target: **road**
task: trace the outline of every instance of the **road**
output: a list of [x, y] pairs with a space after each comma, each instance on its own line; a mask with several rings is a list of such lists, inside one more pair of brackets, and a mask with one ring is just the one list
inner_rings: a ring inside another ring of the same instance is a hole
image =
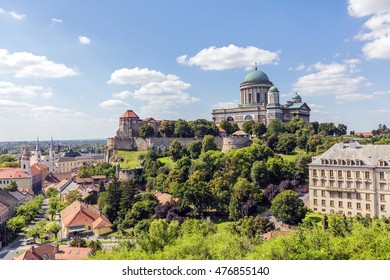
[[26, 239], [25, 234], [29, 228], [35, 224], [37, 222], [46, 218], [45, 214], [49, 206], [48, 205], [48, 200], [46, 197], [43, 202], [42, 207], [41, 214], [36, 218], [29, 224], [27, 229], [25, 232], [19, 233], [18, 237], [12, 242], [6, 246], [4, 246], [0, 252], [0, 259], [7, 260], [11, 260], [22, 252], [24, 252], [30, 249], [31, 245], [26, 245]]

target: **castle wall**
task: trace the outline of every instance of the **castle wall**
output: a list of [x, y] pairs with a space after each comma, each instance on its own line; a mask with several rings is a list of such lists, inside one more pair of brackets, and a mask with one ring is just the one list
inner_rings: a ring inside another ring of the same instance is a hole
[[225, 137], [221, 139], [223, 139], [223, 143], [222, 152], [225, 152], [231, 149], [237, 149], [246, 147], [250, 145], [251, 144], [251, 140], [247, 137]]

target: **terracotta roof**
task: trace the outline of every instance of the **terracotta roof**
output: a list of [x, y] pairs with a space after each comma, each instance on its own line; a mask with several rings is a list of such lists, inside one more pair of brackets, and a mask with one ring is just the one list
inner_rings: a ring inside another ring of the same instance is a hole
[[22, 254], [15, 258], [15, 260], [53, 260], [55, 259], [55, 255], [58, 251], [58, 249], [57, 245], [51, 243], [47, 243], [39, 246], [37, 247], [33, 246], [32, 245], [30, 250], [28, 250]]
[[41, 170], [37, 167], [34, 165], [32, 167], [31, 165], [30, 172], [31, 170], [31, 175], [33, 176], [41, 174]]
[[96, 208], [90, 205], [87, 205], [79, 201], [75, 201], [70, 205], [60, 212], [62, 222], [66, 227], [77, 226], [88, 224], [92, 224], [95, 221], [102, 215], [100, 211]]
[[112, 223], [104, 216], [102, 215], [92, 223], [92, 227], [95, 229], [103, 228], [107, 227], [111, 227], [112, 225]]
[[95, 180], [102, 179], [106, 179], [106, 176], [104, 175], [97, 175], [90, 177]]
[[164, 204], [168, 202], [175, 201], [179, 200], [177, 198], [173, 198], [171, 194], [159, 192], [160, 191], [156, 192], [155, 196], [159, 202], [160, 204]]
[[31, 176], [25, 172], [21, 171], [21, 168], [0, 168], [0, 178], [12, 179], [17, 178], [30, 178]]
[[81, 178], [77, 177], [76, 176], [75, 181], [77, 184], [90, 183], [92, 184], [93, 183], [93, 179], [91, 178]]
[[139, 118], [137, 114], [133, 111], [132, 110], [128, 110], [119, 117], [121, 118]]
[[48, 169], [48, 167], [47, 166], [40, 163], [35, 164], [32, 166], [35, 166], [37, 169], [43, 171], [41, 170]]
[[218, 127], [219, 133], [226, 133], [226, 130], [220, 127]]
[[355, 132], [355, 135], [372, 135], [372, 132]]
[[90, 254], [91, 250], [90, 248], [85, 248], [71, 247], [63, 245], [61, 245], [60, 244], [58, 253], [55, 254], [55, 260], [76, 260], [83, 259], [87, 258]]

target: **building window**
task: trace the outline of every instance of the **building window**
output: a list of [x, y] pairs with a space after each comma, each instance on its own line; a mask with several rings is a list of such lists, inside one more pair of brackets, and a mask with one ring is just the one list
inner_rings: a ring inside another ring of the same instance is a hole
[[339, 198], [343, 198], [343, 193], [342, 192], [338, 192], [338, 196]]
[[381, 191], [385, 190], [385, 184], [383, 183], [378, 184], [380, 185], [380, 189]]
[[330, 200], [330, 207], [334, 207], [334, 201], [332, 200]]
[[323, 189], [321, 192], [321, 196], [323, 197], [327, 196], [325, 194], [325, 191]]
[[245, 117], [245, 121], [253, 120], [252, 116], [248, 115], [246, 116]]
[[317, 180], [315, 178], [313, 181], [313, 186], [316, 187], [317, 185]]
[[347, 202], [347, 206], [349, 209], [352, 208], [352, 202]]
[[326, 181], [325, 180], [321, 180], [321, 186], [324, 187], [325, 187], [325, 183]]
[[371, 183], [367, 182], [365, 184], [365, 189], [368, 190], [370, 189], [370, 184]]
[[340, 201], [339, 201], [338, 205], [339, 203], [339, 208], [343, 208], [343, 203], [344, 202]]
[[352, 186], [352, 182], [348, 181], [347, 184], [347, 188], [351, 188]]
[[326, 200], [322, 200], [322, 206], [326, 206]]
[[340, 178], [344, 177], [342, 176], [342, 172], [340, 169], [337, 173], [339, 178]]
[[380, 201], [385, 201], [385, 195], [384, 194], [380, 194]]
[[356, 189], [360, 189], [361, 185], [361, 183], [360, 182], [356, 182]]
[[370, 204], [366, 204], [366, 210], [372, 210], [370, 208]]
[[360, 171], [356, 171], [356, 179], [360, 179]]
[[379, 172], [379, 175], [381, 176], [379, 176], [381, 180], [384, 180], [384, 172], [380, 171], [382, 172]]
[[317, 199], [314, 199], [313, 202], [314, 205], [317, 205]]
[[343, 187], [343, 183], [344, 182], [340, 181], [338, 183], [338, 188], [342, 188]]
[[349, 199], [353, 198], [352, 197], [351, 193], [347, 193], [347, 198]]
[[333, 198], [335, 197], [335, 192], [334, 191], [330, 191], [330, 197]]
[[352, 213], [353, 212], [348, 212], [348, 216], [349, 214], [351, 217]]
[[325, 176], [325, 170], [321, 170], [321, 176]]
[[357, 203], [357, 209], [359, 209], [360, 211], [361, 207], [361, 203]]
[[313, 172], [313, 176], [317, 176], [317, 170], [314, 169]]
[[366, 194], [365, 197], [366, 201], [370, 201], [370, 194]]
[[334, 187], [334, 181], [330, 181], [330, 187]]
[[347, 171], [347, 178], [351, 178], [351, 171]]
[[328, 171], [330, 172], [330, 177], [333, 177], [334, 175], [334, 171], [332, 170]]
[[313, 190], [313, 196], [316, 197], [317, 197], [317, 190]]
[[380, 205], [380, 210], [383, 212], [385, 212], [385, 205]]
[[359, 193], [356, 194], [356, 199], [360, 199], [359, 200], [361, 199], [361, 194]]
[[365, 171], [365, 179], [370, 179], [370, 172], [369, 171]]

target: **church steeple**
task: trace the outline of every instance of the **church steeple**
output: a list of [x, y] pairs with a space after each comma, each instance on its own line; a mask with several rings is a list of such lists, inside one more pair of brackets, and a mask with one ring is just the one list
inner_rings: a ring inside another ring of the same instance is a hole
[[24, 172], [28, 173], [29, 175], [31, 174], [30, 167], [30, 158], [28, 150], [26, 144], [25, 144], [23, 148], [23, 153], [21, 159], [21, 170]]
[[41, 152], [39, 146], [39, 139], [37, 136], [36, 147], [34, 154], [34, 163], [37, 164], [41, 162]]

